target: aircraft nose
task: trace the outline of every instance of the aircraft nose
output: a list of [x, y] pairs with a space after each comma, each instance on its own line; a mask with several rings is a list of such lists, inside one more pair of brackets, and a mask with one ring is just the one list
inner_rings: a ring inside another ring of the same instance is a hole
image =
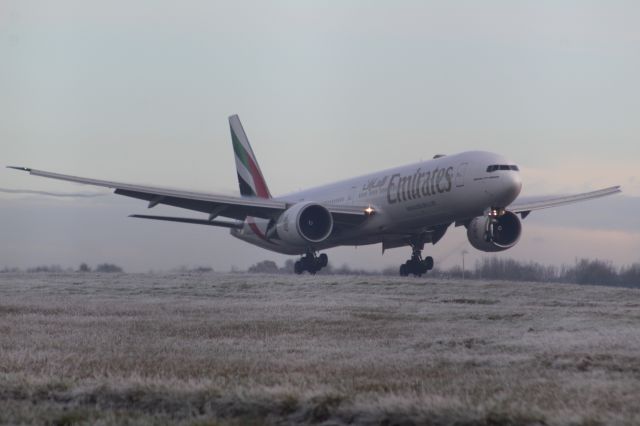
[[521, 191], [522, 187], [522, 182], [518, 172], [512, 171], [504, 174], [500, 180], [500, 189], [496, 195], [496, 206], [505, 207], [512, 203], [517, 198]]

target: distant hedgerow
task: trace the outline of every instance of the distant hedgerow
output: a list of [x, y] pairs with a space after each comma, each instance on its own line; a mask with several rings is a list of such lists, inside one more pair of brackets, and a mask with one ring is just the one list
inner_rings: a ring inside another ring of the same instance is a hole
[[124, 272], [122, 268], [114, 264], [107, 263], [103, 263], [96, 266], [95, 271], [101, 273], [119, 273]]

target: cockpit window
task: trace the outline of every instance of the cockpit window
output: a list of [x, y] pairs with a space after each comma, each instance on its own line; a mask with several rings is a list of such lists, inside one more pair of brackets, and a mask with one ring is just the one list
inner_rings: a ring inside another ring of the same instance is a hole
[[489, 173], [494, 172], [500, 170], [506, 170], [519, 171], [519, 170], [518, 166], [514, 165], [491, 165], [487, 167], [487, 172]]

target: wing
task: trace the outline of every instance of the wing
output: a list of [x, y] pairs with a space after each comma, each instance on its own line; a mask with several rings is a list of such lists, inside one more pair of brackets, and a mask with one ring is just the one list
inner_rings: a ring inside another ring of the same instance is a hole
[[114, 189], [116, 194], [148, 201], [150, 208], [159, 204], [163, 204], [201, 212], [211, 215], [210, 219], [220, 216], [241, 220], [248, 216], [267, 218], [275, 217], [287, 208], [286, 202], [268, 199], [229, 196], [139, 185], [71, 176], [22, 167], [9, 167], [28, 172], [32, 175]]
[[[270, 219], [274, 219], [292, 205], [282, 200], [251, 197], [238, 197], [165, 188], [93, 179], [55, 173], [23, 167], [17, 167], [9, 166], [9, 168], [24, 171], [36, 176], [114, 189], [116, 194], [143, 200], [148, 202], [148, 207], [151, 208], [159, 204], [163, 204], [209, 214], [209, 224], [223, 227], [212, 220], [219, 216], [243, 221], [248, 216]], [[324, 206], [330, 211], [336, 222], [352, 226], [363, 222], [367, 216], [365, 210], [366, 206], [330, 206]], [[180, 218], [163, 218], [158, 220], [164, 220], [186, 222], [183, 220], [174, 220]], [[188, 223], [204, 223], [202, 222], [189, 220]], [[141, 217], [147, 219], [152, 219], [152, 217]]]
[[621, 192], [620, 186], [614, 186], [594, 191], [572, 195], [556, 196], [524, 197], [518, 199], [508, 207], [509, 211], [522, 214], [523, 218], [527, 216], [531, 211], [555, 207], [607, 196]]
[[163, 216], [143, 215], [135, 214], [133, 215], [129, 215], [129, 217], [136, 218], [156, 220], [173, 222], [194, 224], [212, 226], [223, 227], [233, 229], [243, 229], [243, 222], [232, 222], [213, 220], [209, 220], [192, 218], [174, 217]]

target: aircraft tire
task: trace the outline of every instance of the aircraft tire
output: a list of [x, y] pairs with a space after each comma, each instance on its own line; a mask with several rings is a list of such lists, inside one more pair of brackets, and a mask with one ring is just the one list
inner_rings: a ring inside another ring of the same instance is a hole
[[303, 273], [304, 271], [304, 269], [303, 265], [301, 261], [296, 261], [294, 264], [294, 272], [299, 275]]
[[434, 262], [433, 257], [429, 256], [423, 260], [423, 263], [426, 268], [426, 271], [424, 272], [432, 270], [434, 267]]
[[322, 268], [327, 266], [328, 264], [328, 258], [327, 254], [323, 253], [319, 255], [318, 260], [318, 264], [319, 268]]
[[409, 274], [408, 268], [406, 264], [402, 264], [399, 270], [400, 276], [405, 277], [407, 277]]

